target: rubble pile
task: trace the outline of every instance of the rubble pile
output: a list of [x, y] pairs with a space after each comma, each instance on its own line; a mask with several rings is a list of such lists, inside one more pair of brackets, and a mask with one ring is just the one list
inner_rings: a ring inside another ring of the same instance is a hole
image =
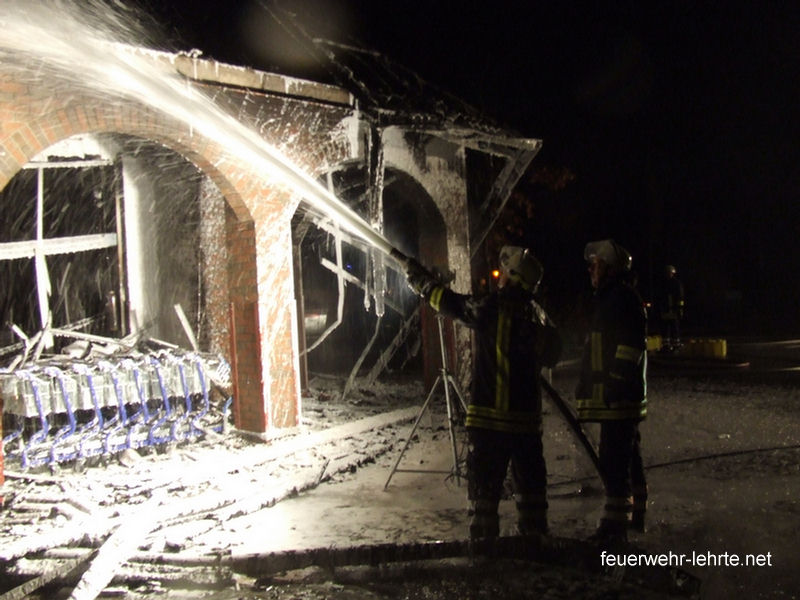
[[[90, 462], [75, 459], [52, 465], [16, 470], [6, 463], [5, 502], [0, 523], [0, 559], [3, 567], [0, 589], [21, 590], [26, 585], [36, 591], [51, 582], [88, 588], [83, 597], [91, 598], [112, 584], [154, 589], [179, 581], [193, 585], [228, 586], [235, 573], [214, 567], [227, 548], [198, 545], [192, 540], [213, 529], [224, 529], [227, 521], [273, 505], [282, 499], [319, 485], [339, 473], [350, 471], [393, 448], [399, 431], [385, 425], [411, 420], [419, 408], [409, 405], [414, 397], [395, 399], [400, 408], [386, 412], [386, 405], [356, 392], [348, 403], [332, 402], [335, 391], [320, 380], [320, 386], [305, 400], [304, 425], [268, 439], [227, 427], [222, 431], [204, 427], [197, 436], [177, 436], [158, 445], [143, 445], [96, 457]], [[379, 428], [375, 435], [360, 437], [358, 433]]]

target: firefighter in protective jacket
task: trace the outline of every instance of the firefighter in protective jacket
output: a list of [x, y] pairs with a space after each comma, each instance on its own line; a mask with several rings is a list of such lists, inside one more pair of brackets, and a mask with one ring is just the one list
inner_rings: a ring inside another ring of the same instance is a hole
[[603, 515], [594, 538], [599, 541], [626, 541], [628, 525], [643, 532], [647, 495], [647, 488], [642, 464], [638, 423], [646, 417], [646, 315], [642, 300], [629, 281], [632, 258], [624, 248], [612, 240], [603, 240], [587, 244], [584, 255], [587, 261], [592, 285], [595, 290], [592, 316], [583, 354], [580, 381], [576, 394], [578, 418], [583, 421], [601, 423], [599, 457], [606, 495]]
[[546, 468], [542, 446], [541, 390], [539, 382], [541, 366], [554, 366], [560, 354], [560, 341], [555, 327], [533, 296], [543, 275], [542, 265], [526, 248], [505, 246], [500, 251], [500, 277], [497, 291], [482, 297], [458, 294], [439, 284], [431, 274], [415, 261], [410, 261], [406, 272], [410, 286], [436, 310], [465, 324], [475, 331], [476, 351], [470, 399], [467, 409], [466, 424], [469, 446], [467, 461], [468, 491], [473, 516], [470, 525], [470, 538], [492, 538], [499, 535], [498, 507], [509, 461], [511, 465], [520, 534], [547, 533]]
[[666, 277], [660, 303], [662, 325], [662, 332], [664, 344], [663, 350], [670, 352], [679, 350], [682, 346], [680, 332], [680, 322], [684, 316], [685, 303], [683, 285], [677, 276], [677, 268], [672, 265], [667, 265], [665, 269]]

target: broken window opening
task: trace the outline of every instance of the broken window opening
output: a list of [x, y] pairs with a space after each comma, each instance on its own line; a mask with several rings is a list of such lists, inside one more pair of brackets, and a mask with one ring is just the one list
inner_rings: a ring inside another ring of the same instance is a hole
[[[353, 294], [367, 295], [369, 289], [366, 280], [371, 274], [370, 249], [367, 244], [341, 230], [331, 221], [307, 215], [305, 219], [314, 226], [309, 232], [303, 249], [304, 263], [303, 267], [306, 335], [309, 345], [304, 355], [316, 354], [311, 366], [327, 370], [333, 366], [330, 354], [335, 351], [337, 370], [352, 373], [354, 363], [360, 373], [362, 363], [370, 366], [370, 377], [374, 381], [380, 373], [388, 369], [397, 352], [408, 341], [411, 328], [402, 326], [418, 311], [418, 301], [405, 284], [405, 275], [394, 268], [393, 262], [384, 264], [388, 283], [384, 300], [388, 313], [383, 317], [362, 309]], [[328, 316], [326, 330], [319, 336], [320, 327], [311, 327], [312, 321], [319, 313]], [[337, 319], [333, 320], [332, 307], [336, 305]], [[372, 336], [371, 341], [365, 338], [368, 328]], [[341, 343], [347, 339], [346, 353]], [[345, 330], [335, 335], [336, 328]]]
[[311, 352], [316, 348], [342, 323], [343, 319], [345, 292], [345, 278], [343, 274], [341, 231], [337, 222], [334, 227], [334, 238], [336, 262], [334, 272], [337, 277], [337, 309], [335, 321], [329, 325], [311, 345], [306, 348], [305, 353]]
[[[0, 275], [7, 284], [0, 299], [0, 313], [4, 324], [15, 324], [30, 336], [44, 329], [43, 347], [51, 351], [58, 344], [49, 329], [82, 330], [87, 333], [108, 336], [123, 336], [127, 327], [122, 317], [122, 279], [119, 242], [121, 238], [119, 195], [120, 178], [116, 167], [108, 160], [91, 159], [28, 163], [0, 193], [0, 210], [4, 216], [0, 229]], [[19, 336], [5, 328], [0, 334], [0, 356], [19, 348]]]
[[[331, 220], [305, 209], [295, 231], [303, 231], [299, 249], [302, 279], [300, 290], [304, 312], [302, 334], [308, 348], [303, 354], [309, 372], [349, 374], [359, 358], [373, 382], [382, 372], [402, 370], [407, 366], [419, 368], [419, 336], [410, 323], [420, 323], [413, 315], [419, 309], [419, 299], [407, 285], [405, 275], [393, 261], [386, 260], [377, 266], [372, 259], [370, 245], [342, 230], [337, 230]], [[418, 255], [420, 216], [410, 198], [424, 197], [425, 192], [406, 175], [391, 169], [384, 169], [382, 189], [379, 199], [367, 182], [375, 179], [379, 169], [369, 169], [362, 163], [334, 169], [327, 175], [329, 190], [372, 222], [379, 222], [390, 230], [390, 238], [411, 254]], [[376, 327], [377, 312], [373, 311], [374, 291], [379, 285], [385, 313], [378, 324], [379, 336], [370, 347], [369, 341]], [[431, 244], [425, 236], [425, 249], [436, 249], [430, 256], [432, 263], [441, 263], [440, 239]], [[425, 227], [439, 223], [441, 217], [426, 212], [422, 218]], [[319, 335], [335, 322], [338, 326], [322, 341]], [[341, 246], [341, 260], [336, 257], [337, 246]], [[384, 272], [379, 282], [375, 269]], [[363, 350], [369, 355], [362, 358]], [[345, 293], [342, 301], [340, 289]]]

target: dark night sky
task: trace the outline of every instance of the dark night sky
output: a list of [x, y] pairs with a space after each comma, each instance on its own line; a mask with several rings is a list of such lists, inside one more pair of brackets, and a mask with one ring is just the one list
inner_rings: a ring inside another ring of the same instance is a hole
[[[733, 331], [799, 333], [800, 312], [794, 308], [800, 285], [793, 282], [800, 263], [794, 250], [800, 222], [796, 111], [800, 103], [800, 9], [793, 2], [777, 7], [762, 2], [627, 2], [599, 3], [484, 1], [283, 0], [302, 14], [308, 10], [328, 28], [325, 36], [374, 48], [419, 73], [423, 78], [484, 109], [490, 116], [527, 136], [544, 139], [544, 148], [532, 165], [567, 166], [577, 178], [561, 200], [566, 210], [579, 210], [581, 226], [559, 232], [558, 253], [575, 254], [556, 268], [576, 268], [575, 277], [584, 277], [580, 257], [586, 238], [615, 237], [633, 252], [645, 295], [667, 262], [675, 263], [686, 285], [690, 322], [700, 330], [704, 324]], [[179, 47], [199, 47], [208, 57], [269, 70], [290, 60], [258, 1], [210, 2], [175, 0], [150, 9]]]

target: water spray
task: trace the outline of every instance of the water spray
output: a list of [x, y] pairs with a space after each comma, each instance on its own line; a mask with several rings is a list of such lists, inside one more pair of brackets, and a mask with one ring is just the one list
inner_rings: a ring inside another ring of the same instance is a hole
[[188, 87], [180, 76], [159, 66], [143, 52], [116, 42], [112, 32], [105, 32], [87, 25], [86, 15], [64, 12], [53, 16], [53, 9], [32, 3], [4, 2], [0, 10], [0, 47], [32, 56], [68, 74], [73, 82], [79, 76], [84, 85], [106, 95], [121, 96], [136, 100], [178, 120], [217, 143], [252, 166], [255, 171], [268, 174], [286, 185], [314, 208], [335, 221], [343, 228], [404, 265], [408, 259], [401, 253], [379, 232], [374, 229], [353, 210], [325, 188], [252, 129], [219, 108], [211, 99]]

